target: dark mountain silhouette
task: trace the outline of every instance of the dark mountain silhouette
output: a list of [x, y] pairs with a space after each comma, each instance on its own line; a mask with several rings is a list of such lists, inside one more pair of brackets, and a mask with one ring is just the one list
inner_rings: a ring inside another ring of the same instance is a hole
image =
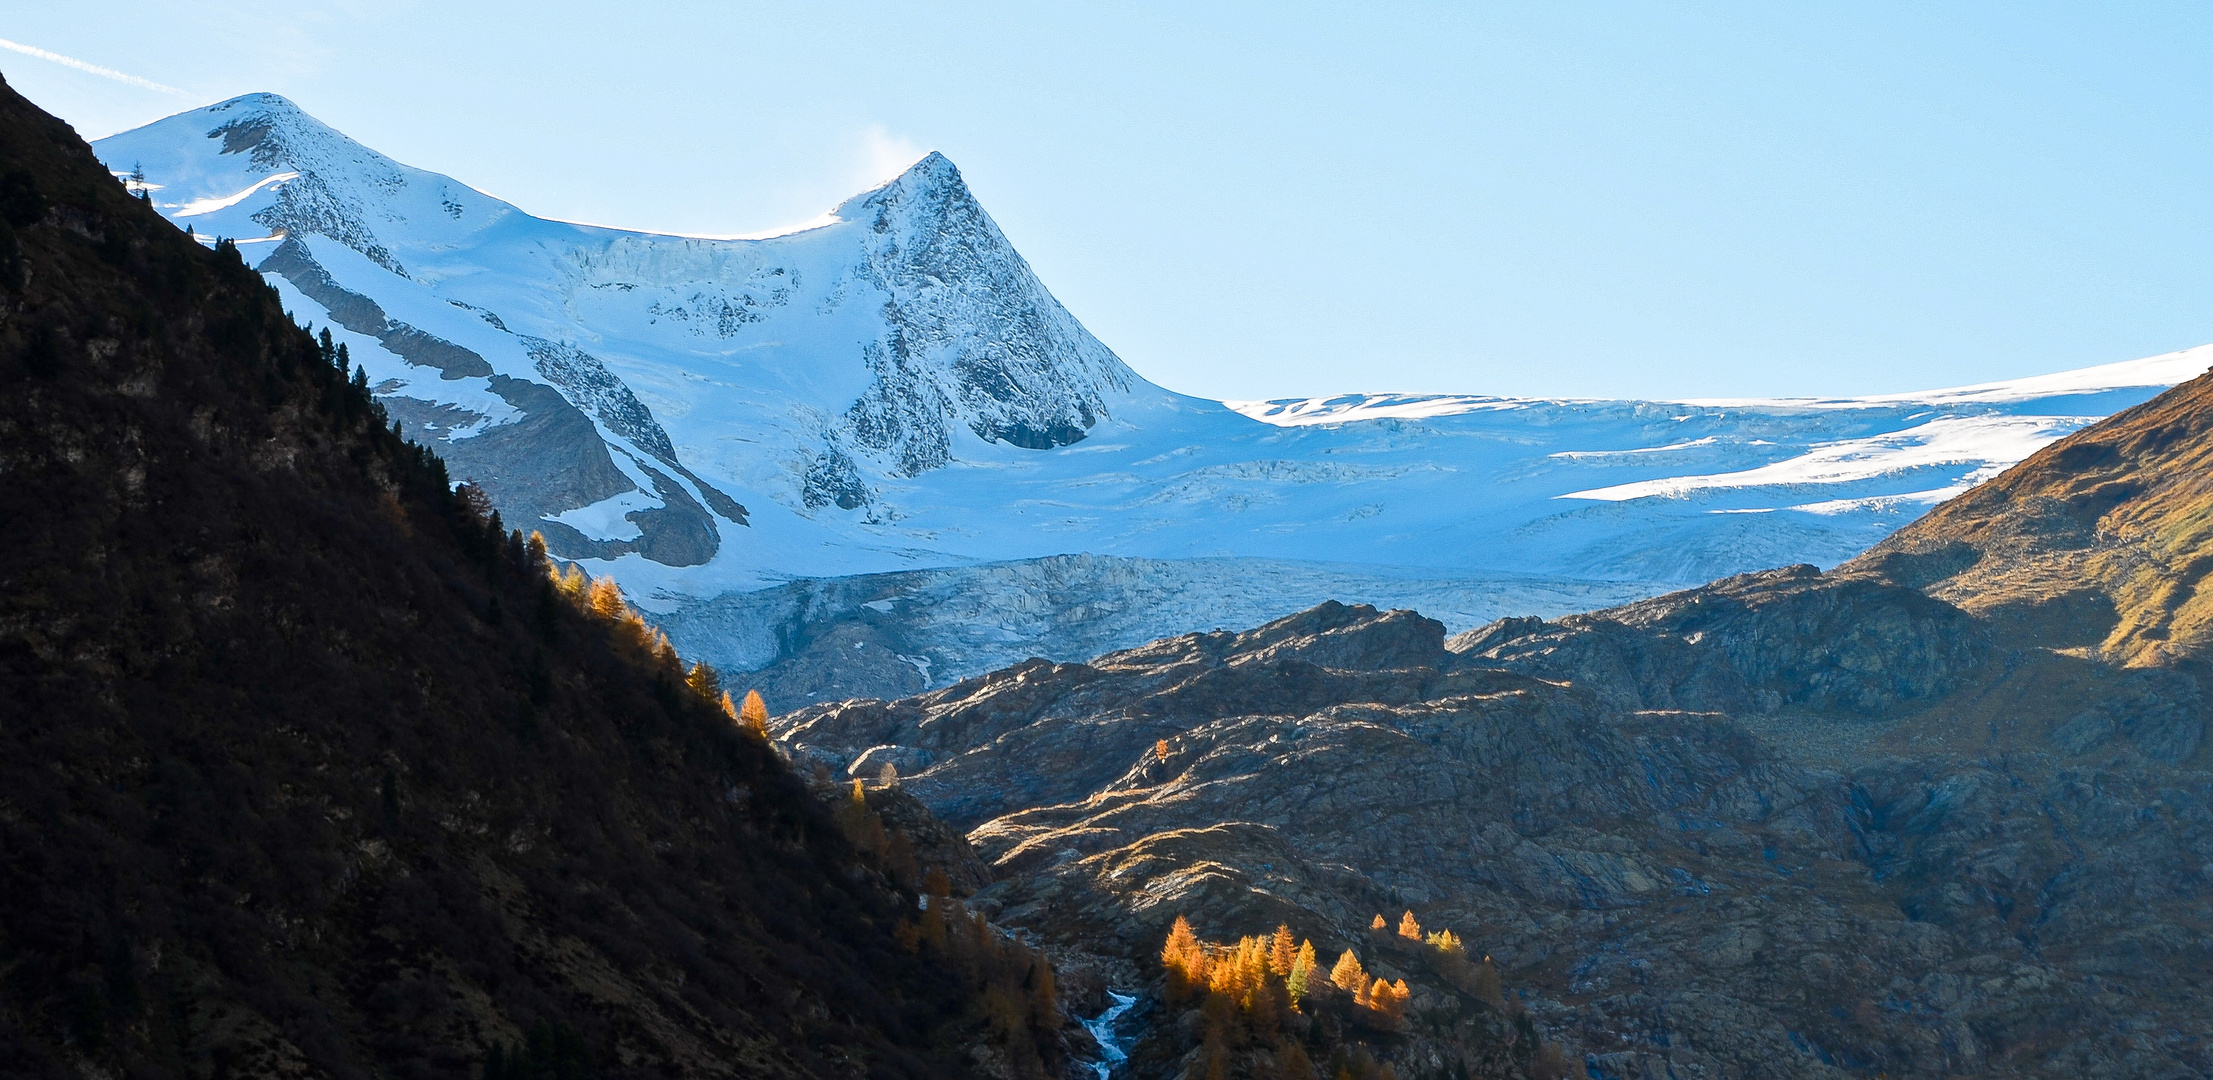
[[632, 622], [596, 617], [552, 586], [541, 553], [449, 485], [442, 462], [394, 434], [364, 388], [296, 325], [228, 243], [207, 251], [127, 193], [69, 128], [0, 86], [0, 723], [0, 1071], [10, 1076], [237, 1077], [946, 1076], [1059, 1068], [1057, 1042], [1026, 1058], [1024, 1021], [985, 1016], [977, 988], [990, 963], [954, 970], [896, 937], [917, 896], [857, 853], [828, 813], [763, 742], [686, 684], [673, 655]]

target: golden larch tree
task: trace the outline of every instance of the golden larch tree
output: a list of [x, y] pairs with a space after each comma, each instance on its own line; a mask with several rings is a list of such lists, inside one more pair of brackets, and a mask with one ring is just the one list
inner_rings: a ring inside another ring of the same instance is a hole
[[1412, 994], [1402, 978], [1393, 984], [1376, 977], [1372, 983], [1356, 994], [1355, 1004], [1373, 1010], [1389, 1020], [1394, 1026], [1402, 1020], [1406, 1003]]
[[698, 662], [692, 666], [686, 677], [686, 684], [698, 696], [710, 702], [715, 701], [725, 695], [720, 683], [719, 674], [712, 667], [703, 662]]
[[593, 614], [611, 621], [621, 619], [627, 612], [627, 607], [619, 586], [611, 576], [603, 576], [591, 581], [588, 592], [590, 609]]
[[1281, 924], [1276, 930], [1272, 940], [1269, 958], [1269, 970], [1274, 974], [1280, 976], [1288, 976], [1296, 956], [1296, 949], [1293, 937], [1287, 924]]
[[1419, 943], [1423, 940], [1423, 929], [1412, 912], [1408, 910], [1402, 916], [1397, 928], [1398, 937]]
[[765, 739], [769, 736], [767, 724], [769, 714], [764, 700], [757, 690], [749, 689], [736, 716], [741, 726]]
[[1194, 985], [1198, 983], [1204, 967], [1204, 952], [1187, 919], [1179, 914], [1172, 926], [1162, 950], [1161, 961], [1167, 973], [1169, 997], [1180, 998]]
[[1353, 951], [1347, 948], [1336, 963], [1330, 975], [1331, 982], [1347, 992], [1358, 993], [1367, 986], [1367, 977], [1365, 972]]

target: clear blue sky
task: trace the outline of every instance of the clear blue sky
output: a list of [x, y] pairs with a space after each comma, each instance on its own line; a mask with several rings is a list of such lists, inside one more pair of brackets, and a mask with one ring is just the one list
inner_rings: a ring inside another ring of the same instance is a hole
[[0, 36], [183, 91], [166, 93], [14, 52], [0, 52], [0, 73], [92, 137], [245, 91], [276, 91], [376, 149], [554, 217], [671, 231], [742, 233], [808, 218], [932, 148], [944, 151], [1063, 303], [1145, 376], [1206, 397], [1265, 397], [1376, 390], [1623, 396], [1858, 393], [1948, 385], [2120, 360], [2212, 341], [2213, 8], [2200, 4], [1707, 4], [1287, 5], [501, 4], [375, 0], [110, 4], [33, 0], [0, 10]]

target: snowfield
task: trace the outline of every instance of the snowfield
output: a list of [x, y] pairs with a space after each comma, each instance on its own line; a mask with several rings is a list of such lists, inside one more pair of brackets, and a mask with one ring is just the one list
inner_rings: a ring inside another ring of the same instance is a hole
[[[452, 179], [392, 162], [272, 95], [248, 95], [100, 141], [94, 148], [120, 177], [141, 169], [156, 208], [207, 241], [229, 236], [282, 294], [295, 317], [343, 340], [394, 418], [490, 492], [508, 522], [545, 530], [554, 551], [616, 578], [691, 651], [748, 669], [787, 659], [832, 625], [908, 609], [905, 664], [938, 685], [1029, 648], [1060, 659], [1184, 630], [1246, 624], [1330, 598], [1420, 604], [1455, 628], [1502, 614], [1556, 614], [1785, 563], [1833, 564], [2055, 439], [2208, 369], [2213, 348], [1976, 386], [1850, 399], [1635, 401], [1392, 394], [1224, 403], [1181, 396], [1141, 379], [1053, 298], [939, 154], [837, 207], [812, 228], [761, 239], [668, 236], [539, 219]], [[869, 588], [792, 588], [807, 581], [915, 571], [912, 604]], [[1019, 619], [1041, 587], [1023, 562], [1071, 554], [1048, 575], [1075, 606]]]

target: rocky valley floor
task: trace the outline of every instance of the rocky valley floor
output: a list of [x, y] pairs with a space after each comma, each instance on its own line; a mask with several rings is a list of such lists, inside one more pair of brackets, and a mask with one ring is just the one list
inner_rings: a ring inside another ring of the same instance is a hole
[[[1361, 1037], [1402, 1075], [1506, 1075], [1497, 1050], [1521, 1017], [1601, 1077], [1928, 1075], [2201, 1076], [2212, 1070], [2204, 976], [2213, 954], [2213, 795], [2194, 707], [2128, 706], [2125, 693], [2194, 695], [2192, 677], [2030, 653], [1992, 622], [1859, 566], [1777, 571], [1556, 623], [1510, 619], [1454, 638], [1417, 613], [1328, 605], [1246, 632], [1187, 635], [1073, 665], [1034, 661], [914, 698], [814, 706], [778, 720], [786, 748], [853, 776], [887, 776], [967, 835], [996, 879], [974, 901], [1053, 946], [1068, 969], [1156, 999], [1161, 942], [1180, 915], [1205, 938], [1233, 940], [1287, 924], [1329, 958], [1351, 948], [1373, 972], [1413, 988], [1404, 1030]], [[1407, 912], [1495, 959], [1505, 978], [1504, 1008], [1484, 1003], [1443, 975], [1431, 952], [1370, 924]], [[1131, 1076], [1173, 1076], [1201, 1067], [1199, 1029], [1146, 1006]], [[2087, 745], [2067, 725], [2118, 700], [2134, 729]]]

